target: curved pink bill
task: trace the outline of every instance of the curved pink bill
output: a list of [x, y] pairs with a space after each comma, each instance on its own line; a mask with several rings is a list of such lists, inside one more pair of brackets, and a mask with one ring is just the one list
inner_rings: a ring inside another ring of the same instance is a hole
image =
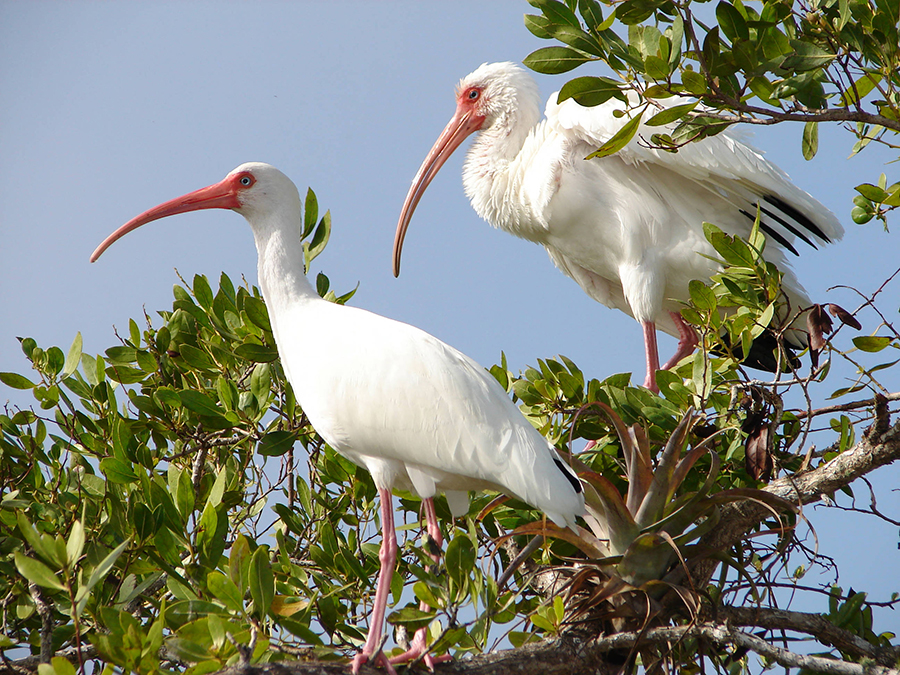
[[105, 239], [94, 251], [90, 258], [90, 262], [95, 262], [109, 246], [128, 233], [147, 223], [169, 216], [191, 211], [214, 208], [235, 209], [241, 207], [237, 195], [237, 189], [238, 183], [234, 176], [228, 176], [220, 182], [168, 201], [140, 214], [119, 228]]
[[467, 136], [481, 128], [485, 118], [475, 113], [469, 108], [458, 107], [456, 112], [439, 137], [425, 159], [414, 179], [403, 206], [395, 235], [393, 251], [393, 273], [395, 277], [399, 276], [401, 251], [408, 227], [414, 212], [425, 190], [446, 161]]

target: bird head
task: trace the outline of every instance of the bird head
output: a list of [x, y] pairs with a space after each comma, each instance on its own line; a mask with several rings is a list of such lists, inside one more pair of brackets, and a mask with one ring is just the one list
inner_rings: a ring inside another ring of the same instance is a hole
[[402, 245], [413, 214], [425, 190], [449, 157], [469, 135], [479, 131], [507, 138], [513, 131], [530, 129], [539, 117], [539, 94], [536, 81], [520, 67], [510, 62], [484, 64], [459, 82], [456, 97], [456, 111], [428, 154], [415, 177], [402, 209], [395, 236], [393, 255], [393, 271], [395, 276], [399, 276]]
[[511, 126], [510, 118], [517, 115], [520, 110], [532, 108], [540, 98], [536, 82], [524, 69], [510, 62], [484, 64], [461, 80], [457, 88], [457, 117], [462, 112], [469, 112], [473, 118], [482, 120], [476, 130], [486, 131], [496, 125]]
[[147, 223], [169, 216], [191, 211], [214, 208], [232, 209], [244, 216], [252, 225], [256, 222], [266, 222], [273, 211], [282, 207], [289, 200], [295, 200], [299, 206], [299, 194], [293, 182], [283, 173], [271, 165], [256, 162], [244, 163], [232, 171], [221, 181], [161, 204], [137, 216], [108, 236], [95, 250], [90, 258], [91, 262], [95, 262], [109, 246], [126, 234]]

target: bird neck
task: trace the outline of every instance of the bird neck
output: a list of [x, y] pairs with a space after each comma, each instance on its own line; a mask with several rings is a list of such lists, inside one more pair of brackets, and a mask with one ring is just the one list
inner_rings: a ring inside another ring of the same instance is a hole
[[282, 309], [292, 308], [304, 303], [321, 300], [305, 275], [304, 251], [298, 226], [292, 224], [300, 221], [296, 219], [285, 219], [281, 222], [270, 222], [278, 219], [269, 219], [269, 222], [261, 226], [253, 223], [253, 231], [258, 253], [258, 279], [262, 292], [271, 314], [276, 314]]
[[521, 106], [480, 133], [468, 152], [463, 171], [463, 180], [465, 191], [477, 213], [492, 225], [524, 238], [537, 241], [543, 228], [539, 227], [540, 218], [528, 200], [524, 198], [523, 187], [527, 167], [546, 125], [541, 121], [537, 102]]

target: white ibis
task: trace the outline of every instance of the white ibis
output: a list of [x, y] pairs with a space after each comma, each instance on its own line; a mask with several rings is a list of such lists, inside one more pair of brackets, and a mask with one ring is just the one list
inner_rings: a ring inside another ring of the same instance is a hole
[[[417, 328], [363, 310], [331, 303], [320, 298], [304, 275], [304, 253], [298, 233], [302, 210], [298, 189], [282, 172], [267, 164], [249, 163], [239, 166], [218, 183], [164, 203], [137, 216], [105, 239], [91, 255], [92, 263], [116, 240], [147, 222], [189, 211], [212, 208], [233, 209], [245, 217], [252, 228], [258, 253], [258, 280], [269, 311], [279, 355], [296, 397], [315, 429], [334, 449], [371, 473], [380, 497], [383, 535], [379, 574], [367, 641], [353, 661], [354, 673], [370, 658], [392, 668], [380, 650], [387, 598], [397, 554], [391, 487], [408, 488], [423, 498], [428, 532], [441, 544], [432, 499], [439, 491], [445, 494], [455, 517], [467, 511], [469, 490], [491, 489], [513, 495], [543, 511], [556, 525], [573, 527], [585, 507], [580, 481], [550, 445], [522, 415], [491, 375], [467, 356]], [[427, 653], [424, 630], [417, 635], [411, 650], [394, 660], [410, 660]]]
[[[718, 266], [703, 255], [715, 256], [715, 251], [703, 236], [702, 222], [711, 222], [730, 234], [748, 236], [759, 208], [762, 229], [769, 239], [765, 257], [785, 271], [784, 286], [793, 312], [811, 303], [787, 265], [785, 250], [797, 255], [794, 243], [799, 239], [810, 245], [840, 239], [844, 230], [835, 216], [811, 196], [793, 185], [787, 175], [728, 131], [684, 147], [674, 154], [645, 147], [639, 139], [661, 131], [662, 127], [642, 127], [627, 146], [614, 155], [587, 161], [583, 159], [611, 138], [629, 119], [612, 114], [626, 109], [616, 98], [594, 108], [581, 107], [571, 98], [558, 105], [556, 93], [548, 100], [545, 119], [540, 121], [538, 88], [532, 77], [513, 63], [483, 64], [458, 84], [456, 111], [419, 169], [403, 205], [394, 242], [393, 269], [398, 276], [403, 240], [417, 203], [442, 165], [469, 134], [480, 132], [468, 153], [463, 170], [464, 188], [476, 212], [494, 226], [544, 246], [555, 264], [595, 300], [632, 316], [643, 325], [647, 367], [645, 386], [655, 390], [655, 375], [659, 365], [656, 328], [680, 338], [676, 353], [662, 368], [671, 368], [697, 346], [697, 334], [680, 318], [680, 302], [688, 299], [689, 280], [710, 278]], [[805, 336], [794, 334], [790, 339], [802, 345]], [[669, 99], [667, 106], [686, 101]], [[660, 111], [650, 108], [645, 117]]]

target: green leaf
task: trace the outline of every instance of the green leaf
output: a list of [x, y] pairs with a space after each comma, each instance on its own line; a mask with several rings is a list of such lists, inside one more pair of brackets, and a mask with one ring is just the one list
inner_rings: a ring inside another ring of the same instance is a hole
[[207, 576], [207, 586], [210, 592], [215, 598], [219, 600], [229, 609], [235, 612], [243, 612], [243, 595], [233, 581], [218, 570], [210, 572]]
[[127, 548], [131, 541], [130, 539], [126, 539], [108, 554], [104, 558], [92, 571], [87, 583], [87, 588], [91, 589], [98, 583], [104, 579], [111, 570], [119, 557]]
[[629, 26], [639, 24], [643, 22], [651, 16], [664, 3], [659, 0], [626, 0], [616, 7], [616, 17], [624, 24]]
[[553, 35], [549, 29], [553, 24], [543, 16], [527, 14], [523, 17], [525, 26], [532, 34], [541, 39], [552, 39]]
[[474, 547], [470, 539], [465, 535], [457, 535], [450, 543], [447, 547], [445, 558], [445, 563], [448, 574], [451, 580], [455, 582], [458, 588], [462, 588], [467, 577], [474, 567], [476, 557]]
[[113, 457], [107, 457], [100, 461], [99, 466], [100, 469], [110, 482], [114, 483], [125, 484], [137, 481], [138, 477], [131, 465], [124, 461]]
[[704, 95], [707, 91], [707, 85], [706, 78], [701, 74], [691, 70], [686, 70], [682, 72], [682, 82], [685, 89], [692, 94], [699, 96]]
[[579, 0], [578, 5], [578, 9], [585, 22], [588, 29], [593, 31], [597, 31], [604, 21], [600, 5], [594, 0]]
[[668, 124], [683, 117], [697, 106], [699, 102], [697, 101], [691, 103], [679, 105], [664, 109], [644, 122], [648, 126], [659, 126]]
[[610, 78], [585, 76], [572, 79], [561, 88], [558, 95], [558, 104], [569, 98], [574, 98], [576, 102], [583, 106], [590, 107], [599, 105], [614, 97], [624, 101], [628, 101], [618, 83]]
[[316, 195], [310, 187], [308, 190], [305, 201], [304, 212], [304, 218], [303, 229], [301, 235], [301, 239], [305, 239], [313, 230], [318, 219], [318, 207]]
[[134, 525], [137, 536], [140, 541], [145, 541], [151, 538], [159, 529], [161, 520], [161, 507], [151, 508], [145, 503], [139, 502], [133, 505], [132, 514], [132, 521]]
[[417, 581], [412, 588], [417, 599], [432, 608], [439, 608], [445, 604], [433, 593], [431, 588], [424, 581]]
[[670, 72], [675, 73], [681, 61], [682, 55], [682, 44], [684, 40], [684, 32], [683, 19], [677, 13], [672, 22], [672, 26], [664, 32], [670, 44], [670, 50], [668, 58], [668, 64]]
[[870, 221], [874, 216], [874, 212], [869, 210], [864, 209], [856, 205], [851, 211], [851, 217], [854, 222], [858, 224], [864, 224]]
[[818, 122], [810, 121], [805, 124], [802, 141], [802, 153], [805, 160], [811, 160], [816, 155], [818, 148]]
[[709, 311], [716, 309], [717, 305], [717, 301], [715, 293], [712, 289], [702, 282], [698, 280], [691, 280], [689, 283], [689, 291], [691, 300], [698, 309]]
[[575, 12], [565, 4], [556, 0], [528, 0], [529, 4], [542, 12], [546, 16], [548, 20], [557, 25], [566, 25], [574, 27], [579, 27], [579, 22]]
[[614, 154], [626, 146], [633, 138], [641, 122], [641, 113], [635, 111], [632, 118], [595, 152], [588, 155], [586, 159], [601, 158]]
[[667, 60], [653, 54], [644, 57], [644, 67], [647, 77], [655, 81], [663, 81], [669, 76], [669, 68]]
[[265, 616], [271, 606], [275, 594], [274, 577], [269, 560], [267, 547], [261, 546], [253, 554], [250, 561], [250, 570], [249, 581], [250, 591], [257, 613], [261, 616]]
[[71, 376], [76, 370], [80, 362], [82, 353], [82, 346], [83, 342], [81, 333], [79, 331], [75, 337], [67, 355], [63, 368], [60, 374], [60, 379], [64, 379]]
[[811, 43], [799, 40], [790, 40], [790, 44], [794, 50], [794, 54], [789, 55], [781, 64], [782, 68], [799, 72], [812, 70], [828, 64], [837, 56]]
[[387, 619], [391, 625], [403, 625], [411, 632], [427, 626], [436, 616], [435, 612], [426, 610], [422, 610], [417, 607], [405, 607], [389, 614]]
[[244, 300], [243, 308], [246, 312], [251, 322], [260, 328], [268, 332], [272, 330], [267, 309], [263, 301], [253, 296], [247, 296]]
[[22, 390], [34, 388], [35, 384], [23, 376], [16, 373], [8, 372], [0, 372], [0, 382], [1, 382], [12, 388]]
[[271, 369], [268, 363], [258, 363], [254, 368], [251, 374], [250, 383], [250, 391], [261, 403], [265, 403], [269, 397], [271, 384]]
[[330, 212], [326, 212], [315, 231], [311, 240], [308, 244], [304, 242], [304, 252], [305, 268], [308, 270], [311, 263], [324, 249], [330, 237], [331, 229], [331, 219]]
[[148, 375], [142, 370], [128, 366], [120, 365], [110, 365], [105, 371], [110, 380], [123, 384], [134, 384], [143, 381]]
[[43, 587], [63, 591], [67, 588], [60, 581], [54, 572], [43, 563], [28, 557], [19, 551], [15, 551], [14, 556], [15, 564], [20, 573], [24, 577], [29, 581]]
[[111, 364], [120, 365], [128, 365], [134, 363], [136, 359], [137, 348], [126, 346], [115, 346], [106, 350], [107, 361]]
[[278, 357], [278, 350], [266, 346], [253, 343], [244, 343], [234, 350], [235, 355], [246, 360], [259, 363], [275, 361]]
[[229, 556], [229, 577], [237, 587], [242, 596], [249, 587], [249, 573], [251, 554], [248, 540], [246, 536], [242, 534], [238, 534], [233, 543]]
[[91, 590], [101, 581], [106, 577], [123, 551], [127, 548], [131, 540], [127, 539], [118, 546], [111, 552], [95, 567], [90, 576], [86, 585], [79, 587], [77, 597], [76, 616], [81, 616], [87, 603], [91, 596]]
[[603, 49], [594, 37], [584, 31], [580, 27], [560, 26], [553, 29], [553, 37], [563, 43], [579, 51], [600, 56], [603, 52]]
[[291, 449], [298, 437], [298, 433], [284, 430], [269, 432], [262, 438], [257, 446], [257, 452], [264, 456], [279, 456], [283, 455]]
[[223, 412], [210, 397], [201, 392], [187, 389], [178, 391], [178, 395], [185, 407], [202, 415], [217, 417], [222, 416]]
[[199, 305], [208, 311], [212, 307], [214, 296], [207, 279], [204, 275], [196, 274], [193, 280], [193, 293]]
[[16, 514], [18, 528], [25, 540], [38, 555], [46, 560], [53, 560], [53, 554], [45, 544], [42, 536], [32, 525], [23, 511], [17, 511]]
[[732, 41], [740, 39], [744, 40], [749, 39], [749, 31], [744, 18], [735, 6], [727, 2], [722, 1], [716, 6], [716, 18], [722, 33]]
[[217, 473], [216, 478], [207, 498], [207, 504], [216, 507], [221, 504], [225, 492], [227, 479], [227, 471], [225, 467], [222, 467]]
[[856, 347], [862, 351], [874, 353], [882, 350], [891, 344], [893, 338], [884, 336], [859, 336], [853, 338], [853, 342]]
[[543, 74], [558, 74], [570, 71], [578, 66], [591, 60], [591, 58], [573, 49], [566, 47], [548, 47], [537, 50], [526, 56], [522, 63], [529, 68]]
[[216, 369], [216, 365], [206, 352], [188, 344], [182, 344], [179, 349], [179, 353], [186, 363], [194, 369], [211, 371]]
[[50, 664], [39, 664], [38, 669], [38, 675], [76, 675], [76, 670], [73, 664], [63, 657], [59, 656], [53, 656]]
[[66, 544], [67, 558], [70, 569], [74, 566], [83, 553], [85, 541], [85, 530], [80, 520], [75, 520], [70, 531]]
[[[208, 501], [204, 507], [198, 522], [196, 540], [196, 545], [202, 552], [212, 547], [216, 532], [218, 528], [219, 520], [216, 507]], [[211, 556], [206, 557], [211, 559]]]
[[861, 184], [855, 188], [861, 195], [872, 202], [881, 203], [888, 197], [888, 192], [881, 188], [881, 187], [870, 184]]

